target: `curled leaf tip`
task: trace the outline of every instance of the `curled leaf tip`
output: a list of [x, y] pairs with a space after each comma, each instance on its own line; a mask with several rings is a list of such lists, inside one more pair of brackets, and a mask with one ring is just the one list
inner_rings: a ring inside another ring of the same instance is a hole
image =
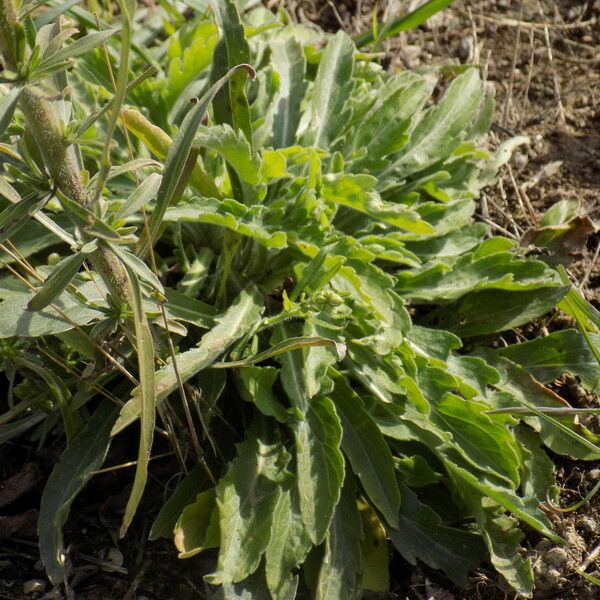
[[238, 71], [236, 70], [242, 69], [246, 71], [249, 76], [252, 80], [255, 80], [257, 76], [256, 70], [249, 64], [245, 63], [242, 63], [232, 68], [232, 71]]

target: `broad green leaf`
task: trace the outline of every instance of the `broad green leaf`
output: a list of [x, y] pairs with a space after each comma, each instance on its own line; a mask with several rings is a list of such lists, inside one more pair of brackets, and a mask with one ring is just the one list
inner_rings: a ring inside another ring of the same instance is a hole
[[404, 485], [401, 485], [402, 503], [397, 528], [387, 530], [393, 544], [406, 561], [414, 565], [420, 560], [431, 567], [443, 570], [457, 585], [465, 585], [468, 575], [486, 556], [485, 548], [479, 537], [471, 532], [444, 525], [439, 515], [431, 508], [419, 500], [416, 494]]
[[439, 104], [429, 109], [413, 130], [410, 139], [392, 165], [385, 170], [382, 176], [392, 175], [400, 179], [424, 170], [440, 160], [447, 158], [462, 141], [465, 133], [474, 118], [483, 96], [481, 81], [477, 69], [471, 69], [455, 78], [448, 88]]
[[374, 190], [376, 183], [376, 179], [369, 175], [356, 175], [346, 174], [340, 176], [336, 175], [326, 176], [323, 182], [322, 193], [324, 198], [333, 202], [353, 209], [368, 215], [374, 219], [383, 221], [406, 231], [425, 234], [435, 232], [434, 228], [419, 217], [418, 213], [407, 208], [401, 204], [385, 203]]
[[119, 535], [123, 537], [132, 521], [142, 496], [148, 476], [148, 467], [152, 445], [156, 415], [155, 377], [154, 366], [154, 345], [152, 336], [144, 310], [140, 285], [136, 272], [126, 264], [125, 265], [132, 292], [132, 304], [140, 385], [137, 389], [140, 408], [140, 425], [139, 448], [135, 474], [132, 489], [126, 506]]
[[339, 414], [343, 432], [342, 448], [373, 505], [379, 510], [392, 527], [397, 527], [400, 504], [400, 494], [395, 474], [392, 454], [376, 424], [366, 411], [361, 399], [352, 389], [344, 377], [330, 368], [329, 372], [334, 380], [334, 389], [331, 396]]
[[509, 291], [532, 290], [546, 285], [555, 279], [554, 273], [541, 261], [516, 259], [511, 252], [497, 252], [482, 256], [478, 254], [485, 242], [476, 252], [464, 254], [451, 268], [446, 262], [436, 262], [426, 265], [420, 269], [398, 273], [397, 292], [415, 302], [445, 302], [454, 301], [467, 293], [490, 288]]
[[37, 527], [41, 558], [51, 581], [56, 585], [61, 585], [66, 575], [62, 533], [62, 528], [67, 518], [72, 502], [96, 470], [100, 468], [106, 456], [110, 442], [110, 431], [116, 419], [117, 411], [111, 402], [103, 401], [96, 410], [84, 428], [63, 453], [48, 479], [42, 495]]
[[311, 547], [311, 542], [308, 536], [300, 514], [298, 492], [293, 488], [284, 491], [280, 494], [274, 510], [271, 528], [270, 540], [265, 552], [265, 568], [267, 584], [274, 600], [288, 600], [294, 598], [297, 584], [297, 576], [293, 575], [294, 569], [303, 562]]
[[483, 497], [488, 497], [539, 532], [555, 542], [559, 543], [563, 540], [552, 531], [552, 525], [544, 512], [539, 508], [537, 500], [529, 498], [521, 498], [514, 491], [496, 484], [483, 477], [477, 477], [462, 467], [447, 460], [445, 465], [450, 475], [456, 483], [458, 493], [468, 496], [472, 492], [476, 493]]
[[201, 74], [210, 64], [214, 50], [218, 40], [218, 31], [215, 24], [207, 21], [202, 21], [195, 24], [191, 33], [180, 30], [176, 35], [170, 36], [167, 54], [170, 60], [167, 71], [167, 84], [164, 89], [168, 104], [172, 107], [183, 94], [188, 85], [198, 78]]
[[[473, 292], [464, 296], [454, 303], [435, 310], [427, 315], [427, 323], [439, 328], [446, 329], [455, 334], [464, 337], [500, 332], [509, 329], [522, 325], [546, 313], [560, 301], [568, 291], [568, 287], [545, 285], [534, 290], [516, 291], [496, 290], [492, 289]], [[480, 310], [485, 305], [485, 311]]]
[[344, 479], [344, 460], [340, 448], [342, 433], [340, 421], [333, 404], [328, 398], [318, 396], [311, 400], [304, 419], [297, 421], [293, 428], [296, 452], [298, 493], [301, 516], [308, 534], [315, 546], [323, 541], [331, 521]]
[[242, 385], [242, 393], [245, 399], [253, 403], [264, 415], [273, 417], [282, 423], [287, 423], [290, 419], [290, 415], [287, 409], [282, 403], [273, 390], [273, 386], [278, 376], [278, 370], [273, 367], [263, 367], [250, 366], [241, 368], [238, 372]]
[[524, 558], [521, 554], [521, 548], [520, 544], [524, 537], [523, 533], [518, 527], [518, 522], [503, 512], [500, 506], [476, 494], [469, 494], [468, 490], [463, 488], [461, 492], [477, 521], [481, 535], [488, 549], [492, 563], [514, 589], [526, 597], [530, 597], [533, 584], [533, 572], [530, 558]]
[[260, 161], [257, 155], [253, 154], [252, 148], [242, 132], [233, 130], [228, 124], [209, 127], [200, 127], [194, 141], [194, 146], [200, 149], [207, 149], [219, 152], [236, 172], [242, 181], [253, 185], [259, 182]]
[[[211, 596], [211, 600], [273, 600], [273, 599], [264, 580], [264, 576], [260, 570], [258, 570], [243, 581], [238, 583], [225, 583], [219, 587], [217, 591]], [[190, 3], [193, 0], [185, 0]]]
[[540, 504], [548, 501], [557, 499], [558, 493], [554, 463], [542, 447], [540, 436], [530, 428], [521, 424], [515, 431], [516, 436], [520, 443], [523, 454], [523, 461], [522, 490], [524, 496], [536, 498]]
[[568, 403], [553, 392], [538, 382], [523, 368], [509, 360], [499, 356], [493, 351], [480, 349], [478, 353], [484, 358], [489, 365], [494, 367], [501, 375], [501, 380], [496, 386], [501, 390], [509, 394], [508, 401], [511, 406], [517, 405], [530, 408], [536, 413], [536, 417], [524, 417], [529, 424], [538, 432], [544, 444], [554, 452], [582, 460], [597, 460], [600, 456], [600, 448], [592, 443], [578, 432], [579, 427], [573, 423], [573, 417], [552, 417], [536, 410], [540, 407], [554, 407], [563, 408], [568, 407]]
[[516, 489], [520, 480], [520, 458], [518, 445], [510, 431], [506, 427], [502, 418], [496, 421], [484, 412], [490, 408], [487, 404], [470, 400], [448, 393], [439, 401], [434, 404], [432, 419], [440, 428], [452, 434], [454, 443], [458, 445], [483, 469], [505, 479], [507, 484]]
[[[28, 311], [28, 304], [32, 295], [25, 293], [16, 293], [6, 297], [0, 305], [0, 339], [14, 337], [40, 337], [68, 331], [76, 325], [84, 325], [96, 319], [104, 317], [104, 313], [84, 305], [72, 298], [65, 292], [55, 299], [52, 307], [47, 307], [39, 311]], [[58, 308], [59, 312], [54, 307]]]
[[[596, 392], [600, 384], [600, 365], [582, 333], [571, 329], [551, 333], [550, 335], [519, 344], [514, 344], [497, 351], [500, 355], [523, 367], [529, 371], [535, 379], [543, 383], [548, 383], [567, 372], [579, 377], [582, 383], [589, 391]], [[596, 334], [589, 334], [590, 338], [600, 351], [600, 336]]]
[[210, 482], [204, 469], [201, 465], [196, 465], [179, 483], [169, 498], [163, 505], [159, 513], [153, 522], [149, 537], [151, 541], [160, 538], [171, 538], [176, 524], [185, 507], [194, 502], [195, 499], [199, 492], [208, 489]]
[[306, 84], [304, 79], [306, 67], [306, 63], [302, 46], [295, 38], [291, 37], [285, 40], [275, 39], [271, 44], [271, 60], [273, 68], [279, 77], [279, 87], [277, 95], [274, 100], [273, 130], [272, 141], [274, 148], [285, 148], [293, 145], [301, 116], [301, 102], [306, 92]]
[[325, 552], [318, 577], [315, 596], [315, 600], [327, 600], [341, 598], [349, 600], [357, 600], [360, 596], [359, 574], [362, 570], [361, 541], [363, 536], [361, 519], [356, 500], [356, 486], [349, 476], [345, 484], [338, 504], [336, 508], [329, 533], [325, 540]]
[[[250, 51], [240, 19], [238, 10], [233, 0], [209, 0], [209, 4], [215, 15], [217, 23], [222, 33], [222, 37], [215, 49], [211, 77], [211, 83], [220, 78], [228, 71], [237, 65], [250, 62]], [[218, 124], [229, 124], [236, 132], [240, 129], [248, 141], [252, 146], [252, 126], [248, 101], [245, 90], [245, 79], [242, 73], [237, 73], [227, 80], [219, 91], [214, 108], [215, 119]]]
[[373, 105], [366, 114], [357, 124], [351, 139], [352, 150], [359, 155], [352, 163], [352, 171], [364, 170], [373, 171], [387, 165], [388, 161], [382, 160], [390, 154], [399, 151], [409, 140], [408, 130], [411, 124], [412, 117], [420, 110], [432, 91], [431, 83], [415, 74], [407, 71], [389, 80], [384, 84]]
[[257, 570], [263, 554], [269, 545], [274, 512], [282, 492], [280, 483], [285, 477], [285, 468], [290, 457], [280, 443], [270, 444], [250, 431], [245, 441], [238, 445], [238, 455], [230, 464], [226, 474], [217, 485], [216, 495], [219, 514], [220, 536], [220, 547], [217, 571], [207, 578], [211, 583], [233, 583], [240, 582]]
[[80, 251], [64, 259], [57, 265], [50, 275], [44, 282], [39, 290], [35, 295], [28, 303], [27, 310], [32, 311], [39, 311], [45, 308], [55, 300], [67, 287], [76, 275], [87, 256], [86, 252]]
[[309, 111], [305, 114], [310, 115], [302, 140], [304, 144], [326, 149], [336, 136], [341, 126], [345, 125], [350, 113], [344, 107], [352, 89], [352, 84], [354, 45], [346, 33], [339, 31], [335, 36], [331, 38], [321, 59], [313, 87]]
[[202, 198], [194, 197], [166, 210], [163, 222], [186, 222], [207, 223], [222, 227], [245, 236], [257, 239], [263, 245], [267, 247], [282, 248], [287, 245], [287, 237], [285, 232], [280, 229], [268, 228], [263, 222], [264, 209], [260, 206], [247, 207], [233, 199], [219, 200], [212, 198]]
[[174, 542], [179, 552], [179, 558], [189, 558], [207, 549], [217, 547], [219, 542], [218, 513], [216, 502], [215, 489], [209, 489], [197, 495], [195, 501], [184, 508], [174, 527]]
[[[176, 355], [177, 363], [181, 381], [185, 383], [189, 379], [215, 362], [233, 343], [241, 338], [249, 331], [258, 324], [263, 308], [262, 300], [255, 288], [240, 293], [236, 300], [222, 316], [217, 319], [217, 325], [204, 335], [197, 347]], [[154, 397], [157, 405], [161, 403], [168, 395], [177, 389], [178, 383], [172, 363], [170, 362], [155, 373]], [[141, 410], [140, 390], [136, 387], [131, 398], [122, 408], [118, 419], [111, 434], [116, 435], [139, 417]]]

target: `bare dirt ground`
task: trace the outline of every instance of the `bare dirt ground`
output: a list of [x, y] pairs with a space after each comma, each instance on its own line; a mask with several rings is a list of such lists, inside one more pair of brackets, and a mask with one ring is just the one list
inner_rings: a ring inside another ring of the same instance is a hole
[[[496, 90], [497, 106], [492, 143], [497, 144], [516, 135], [529, 136], [530, 144], [519, 148], [497, 186], [485, 192], [477, 214], [495, 231], [521, 241], [528, 230], [534, 229], [542, 213], [560, 199], [578, 199], [580, 215], [600, 225], [600, 0], [484, 0], [477, 2], [458, 1], [426, 25], [382, 43], [383, 61], [392, 70], [470, 63], [480, 64], [488, 85]], [[117, 539], [118, 509], [126, 501], [118, 495], [129, 484], [128, 472], [108, 473], [95, 477], [85, 493], [75, 502], [65, 536], [69, 542], [74, 600], [186, 600], [208, 598], [210, 592], [201, 576], [210, 570], [215, 557], [209, 554], [180, 562], [170, 541], [147, 543], [147, 536], [155, 511], [157, 497], [166, 497], [174, 482], [166, 481], [172, 469], [165, 463], [163, 472], [158, 466], [139, 519], [125, 541]], [[600, 599], [600, 590], [576, 572], [580, 567], [600, 577], [600, 493], [587, 504], [569, 513], [554, 513], [557, 529], [568, 543], [558, 549], [531, 533], [524, 543], [533, 559], [537, 578], [535, 596], [536, 600]], [[483, 568], [472, 577], [468, 590], [458, 590], [442, 575], [422, 566], [414, 568], [395, 556], [392, 565], [392, 591], [376, 600], [512, 600], [515, 596], [491, 568]], [[310, 21], [333, 31], [341, 27], [353, 35], [370, 27], [372, 10], [377, 9], [380, 18], [395, 15], [412, 3], [407, 0], [342, 0], [263, 0], [273, 10], [283, 5], [301, 21]], [[35, 512], [30, 513], [30, 523], [23, 522], [22, 536], [0, 542], [0, 600], [62, 599], [62, 595], [54, 595], [45, 581], [34, 541], [26, 536], [27, 526], [35, 527]], [[586, 228], [570, 247], [569, 273], [590, 300], [600, 306], [600, 235]], [[15, 448], [8, 464], [0, 466], [0, 503], [6, 474], [22, 473], [22, 495], [18, 501], [19, 512], [33, 511], [38, 505], [43, 480], [35, 469], [47, 474], [55, 456], [38, 456], [34, 467], [28, 448]], [[556, 459], [562, 507], [573, 505], [586, 496], [600, 478], [600, 466]], [[555, 389], [570, 399], [588, 405], [598, 405], [598, 397], [582, 397], [579, 387], [566, 379], [556, 383]], [[106, 464], [117, 464], [122, 449], [114, 448]]]

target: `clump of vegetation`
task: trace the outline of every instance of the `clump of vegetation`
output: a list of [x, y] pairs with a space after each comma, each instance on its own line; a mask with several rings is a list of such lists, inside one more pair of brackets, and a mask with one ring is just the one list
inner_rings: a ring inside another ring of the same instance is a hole
[[[575, 418], [576, 411], [543, 385], [569, 369], [591, 390], [597, 383], [595, 332], [600, 320], [562, 273], [524, 256], [511, 240], [492, 235], [472, 219], [479, 191], [492, 181], [518, 139], [490, 152], [485, 141], [494, 107], [475, 68], [389, 74], [343, 32], [331, 37], [244, 3], [191, 1], [192, 19], [167, 2], [152, 10], [121, 0], [118, 9], [100, 9], [100, 19], [71, 2], [40, 11], [37, 4], [0, 0], [0, 44], [4, 65], [0, 87], [0, 238], [4, 273], [0, 281], [0, 351], [7, 387], [0, 429], [2, 443], [18, 436], [64, 439], [65, 448], [45, 487], [39, 517], [40, 553], [51, 582], [59, 585], [65, 576], [62, 530], [72, 501], [103, 462], [112, 439], [140, 420], [137, 466], [121, 529], [124, 536], [134, 517], [146, 484], [155, 431], [169, 439], [184, 477], [157, 517], [149, 537], [172, 536], [182, 559], [218, 547], [218, 565], [206, 579], [217, 586], [216, 597], [293, 599], [300, 589], [315, 599], [346, 599], [389, 588], [389, 554], [396, 550], [411, 564], [422, 561], [462, 585], [480, 562], [490, 561], [518, 593], [531, 594], [533, 570], [520, 545], [525, 527], [561, 542], [541, 505], [556, 498], [554, 467], [545, 450], [583, 460], [599, 459], [598, 438]], [[542, 316], [556, 306], [576, 319], [581, 328], [494, 350], [489, 344], [498, 334]]]

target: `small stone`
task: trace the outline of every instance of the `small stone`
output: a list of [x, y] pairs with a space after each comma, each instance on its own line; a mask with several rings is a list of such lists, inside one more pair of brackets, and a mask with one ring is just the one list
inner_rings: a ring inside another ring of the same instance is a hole
[[405, 45], [401, 50], [402, 59], [407, 68], [412, 69], [418, 67], [420, 64], [420, 56], [422, 51], [422, 47], [418, 45]]
[[458, 49], [457, 54], [460, 60], [464, 62], [472, 62], [473, 58], [474, 51], [474, 47], [473, 38], [470, 36], [466, 36], [461, 38]]
[[545, 558], [544, 556], [546, 562], [557, 567], [561, 567], [565, 565], [568, 561], [568, 555], [566, 551], [562, 548], [558, 547], [554, 547], [546, 553]]
[[557, 569], [551, 568], [544, 573], [545, 578], [549, 583], [556, 584], [560, 581], [561, 577], [561, 573]]
[[597, 522], [594, 518], [587, 516], [582, 516], [577, 522], [577, 526], [581, 529], [590, 533], [595, 534], [599, 531], [598, 527], [599, 527]]
[[23, 583], [23, 591], [24, 595], [32, 595], [32, 594], [44, 592], [47, 583], [40, 579], [31, 579]]
[[120, 567], [123, 565], [124, 559], [123, 554], [116, 548], [110, 548], [106, 556], [106, 560], [116, 566]]
[[513, 156], [513, 161], [515, 168], [519, 171], [523, 169], [528, 163], [528, 158], [526, 154], [520, 151], [516, 151]]

